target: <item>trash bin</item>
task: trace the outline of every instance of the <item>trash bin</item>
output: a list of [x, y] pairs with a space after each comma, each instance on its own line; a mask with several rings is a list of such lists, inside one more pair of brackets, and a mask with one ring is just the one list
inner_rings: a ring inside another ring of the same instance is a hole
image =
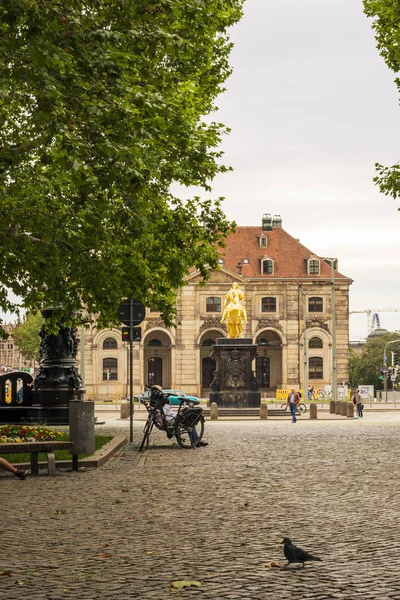
[[94, 402], [75, 400], [71, 400], [69, 404], [70, 434], [70, 440], [74, 443], [71, 451], [73, 455], [84, 454], [93, 454], [95, 450], [95, 430], [94, 407]]

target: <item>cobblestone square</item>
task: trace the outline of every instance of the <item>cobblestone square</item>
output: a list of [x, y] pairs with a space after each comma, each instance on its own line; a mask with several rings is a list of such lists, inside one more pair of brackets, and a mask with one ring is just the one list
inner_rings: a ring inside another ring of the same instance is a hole
[[[55, 479], [43, 475], [20, 481], [3, 473], [0, 477], [2, 515], [0, 597], [9, 600], [150, 599], [154, 600], [195, 598], [212, 599], [323, 599], [327, 598], [400, 599], [399, 509], [400, 487], [400, 415], [367, 413], [363, 420], [314, 421], [304, 418], [293, 424], [288, 421], [246, 421], [206, 422], [206, 438], [210, 446], [195, 450], [183, 450], [159, 432], [152, 435], [150, 449], [140, 455], [138, 449], [143, 422], [134, 423], [135, 441], [101, 468], [78, 473], [59, 471]], [[287, 569], [270, 568], [271, 561], [284, 565], [282, 537], [289, 536], [295, 544], [324, 559], [321, 563], [308, 563], [304, 569], [292, 566]], [[172, 580], [200, 580], [203, 586], [171, 591]], [[98, 429], [110, 432], [110, 424]]]

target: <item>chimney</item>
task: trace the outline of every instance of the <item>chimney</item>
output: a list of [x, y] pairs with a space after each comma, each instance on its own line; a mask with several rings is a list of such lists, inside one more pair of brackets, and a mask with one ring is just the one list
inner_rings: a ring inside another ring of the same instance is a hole
[[272, 225], [273, 227], [277, 227], [282, 228], [282, 219], [280, 215], [273, 215], [272, 220]]
[[262, 230], [265, 231], [271, 231], [272, 229], [272, 219], [271, 214], [267, 213], [264, 213], [262, 219]]

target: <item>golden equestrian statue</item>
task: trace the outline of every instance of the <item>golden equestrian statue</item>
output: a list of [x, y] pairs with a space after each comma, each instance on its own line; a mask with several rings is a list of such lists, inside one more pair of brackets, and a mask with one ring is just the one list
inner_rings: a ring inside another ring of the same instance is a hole
[[225, 323], [228, 331], [228, 338], [239, 338], [242, 334], [242, 327], [243, 323], [247, 323], [247, 315], [244, 305], [244, 293], [239, 289], [239, 285], [235, 281], [225, 298], [223, 309], [223, 315], [220, 323]]

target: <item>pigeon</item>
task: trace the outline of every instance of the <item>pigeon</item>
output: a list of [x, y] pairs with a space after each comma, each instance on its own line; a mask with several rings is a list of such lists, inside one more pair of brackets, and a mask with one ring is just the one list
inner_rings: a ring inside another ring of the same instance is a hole
[[293, 545], [289, 538], [285, 537], [282, 541], [284, 545], [284, 554], [288, 562], [285, 568], [287, 568], [290, 563], [302, 563], [304, 569], [304, 563], [307, 561], [322, 561], [322, 559], [318, 557], [310, 555], [310, 554], [300, 548]]

